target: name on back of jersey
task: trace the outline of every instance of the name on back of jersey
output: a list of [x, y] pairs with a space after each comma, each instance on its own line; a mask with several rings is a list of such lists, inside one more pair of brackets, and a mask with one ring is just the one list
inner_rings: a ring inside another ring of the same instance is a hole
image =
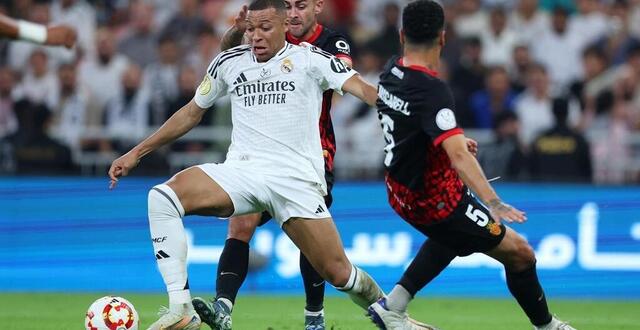
[[381, 101], [390, 108], [403, 114], [409, 116], [410, 114], [408, 109], [409, 105], [409, 102], [405, 101], [386, 90], [382, 85], [379, 85], [378, 91], [378, 95]]

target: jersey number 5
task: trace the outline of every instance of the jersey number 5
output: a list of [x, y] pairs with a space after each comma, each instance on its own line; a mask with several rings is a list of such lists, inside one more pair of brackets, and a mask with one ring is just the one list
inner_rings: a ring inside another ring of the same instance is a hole
[[392, 134], [394, 129], [394, 123], [392, 119], [388, 115], [384, 114], [380, 114], [379, 120], [380, 119], [383, 131], [386, 144], [384, 151], [386, 155], [384, 161], [385, 166], [390, 166], [393, 159], [393, 149], [395, 146], [395, 142]]
[[489, 221], [489, 218], [487, 214], [480, 209], [474, 209], [473, 205], [469, 204], [467, 209], [465, 215], [479, 226], [483, 227], [487, 225]]

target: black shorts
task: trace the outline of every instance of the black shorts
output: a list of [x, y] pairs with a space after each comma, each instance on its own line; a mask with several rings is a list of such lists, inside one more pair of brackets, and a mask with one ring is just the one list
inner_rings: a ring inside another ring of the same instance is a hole
[[[333, 173], [326, 171], [325, 174], [325, 178], [327, 185], [327, 194], [328, 195], [324, 196], [325, 204], [328, 208], [330, 208], [332, 204], [333, 199], [332, 195], [332, 191], [334, 180], [334, 178]], [[268, 212], [264, 211], [261, 216], [261, 218], [260, 222], [257, 226], [262, 226], [268, 222], [272, 219], [272, 215]]]
[[505, 226], [501, 224], [498, 225], [492, 218], [488, 209], [484, 206], [474, 197], [470, 193], [467, 188], [467, 192], [463, 196], [458, 205], [448, 217], [437, 223], [428, 225], [414, 224], [410, 224], [415, 228], [427, 236], [437, 242], [454, 250], [458, 256], [466, 256], [478, 252], [484, 253], [496, 247], [502, 240], [506, 232]]

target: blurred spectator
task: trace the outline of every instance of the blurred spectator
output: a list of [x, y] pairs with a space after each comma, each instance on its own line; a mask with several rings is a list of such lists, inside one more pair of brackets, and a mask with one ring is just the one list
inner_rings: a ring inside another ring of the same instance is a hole
[[51, 19], [52, 23], [69, 25], [75, 28], [78, 34], [77, 46], [86, 54], [93, 54], [95, 45], [96, 19], [96, 13], [94, 7], [90, 5], [84, 0], [54, 0], [51, 7]]
[[203, 76], [207, 70], [208, 66], [218, 53], [220, 49], [220, 38], [216, 33], [214, 29], [210, 27], [205, 27], [199, 31], [197, 40], [197, 51], [191, 52], [187, 58], [186, 63], [192, 67], [199, 76]]
[[57, 142], [47, 135], [47, 129], [50, 117], [50, 111], [43, 105], [36, 105], [26, 101], [19, 101], [16, 105], [19, 130], [9, 138], [13, 152], [13, 157], [17, 174], [40, 174], [44, 173], [53, 174], [72, 174], [74, 171], [70, 150], [66, 147]]
[[494, 141], [479, 148], [478, 159], [487, 177], [491, 178], [500, 176], [506, 180], [520, 180], [526, 173], [526, 158], [524, 149], [519, 139], [519, 133], [520, 125], [517, 115], [513, 112], [508, 111], [498, 114], [495, 119]]
[[495, 66], [500, 65], [505, 66], [510, 63], [513, 51], [518, 39], [517, 35], [512, 31], [507, 28], [507, 17], [504, 9], [500, 7], [495, 7], [490, 13], [489, 28], [480, 32], [480, 36], [482, 44], [482, 60], [485, 66]]
[[480, 0], [460, 0], [458, 4], [458, 14], [454, 23], [454, 26], [457, 34], [463, 38], [474, 37], [479, 37], [482, 32], [487, 30], [489, 25], [489, 21], [487, 13], [480, 9], [481, 4]]
[[[542, 132], [552, 127], [554, 122], [552, 110], [552, 97], [550, 87], [549, 78], [546, 70], [542, 65], [536, 64], [529, 67], [527, 74], [527, 88], [517, 99], [515, 105], [515, 109], [522, 125], [520, 133], [521, 140], [527, 147], [531, 144], [534, 138]], [[570, 107], [569, 122], [571, 125], [575, 125], [579, 118], [579, 110], [574, 106]]]
[[[188, 49], [195, 44], [195, 35], [206, 25], [199, 12], [199, 0], [180, 0], [180, 7], [179, 11], [167, 24], [161, 34], [164, 36], [169, 36], [180, 43], [180, 47], [183, 49]], [[237, 10], [241, 10], [239, 6]]]
[[[200, 76], [196, 72], [191, 66], [184, 66], [180, 69], [178, 87], [179, 93], [177, 97], [169, 106], [169, 110], [164, 119], [165, 121], [181, 108], [192, 100], [196, 92]], [[187, 141], [183, 142], [179, 141], [177, 143], [171, 146], [171, 150], [180, 151], [186, 151], [191, 152], [202, 151], [209, 147], [211, 143], [196, 141]], [[209, 127], [214, 124], [213, 120], [215, 111], [214, 106], [206, 110], [201, 121], [200, 120], [199, 126]]]
[[550, 22], [549, 15], [544, 11], [538, 9], [538, 0], [519, 0], [515, 10], [511, 12], [509, 19], [509, 25], [513, 32], [517, 34], [523, 44], [529, 45], [539, 36], [544, 34], [550, 29]]
[[640, 39], [640, 3], [636, 0], [631, 0], [632, 2], [632, 8], [630, 14], [629, 12], [630, 31], [631, 35], [637, 39]]
[[599, 48], [594, 46], [588, 48], [583, 52], [582, 63], [585, 78], [574, 81], [570, 88], [570, 92], [573, 97], [579, 100], [582, 108], [587, 108], [587, 99], [596, 103], [590, 105], [594, 107], [597, 113], [602, 113], [608, 110], [612, 104], [612, 95], [609, 88], [609, 79], [605, 73], [608, 63], [605, 53]]
[[489, 129], [494, 127], [493, 120], [496, 116], [504, 112], [511, 112], [514, 108], [514, 102], [516, 98], [516, 94], [511, 88], [509, 78], [505, 69], [501, 67], [494, 67], [489, 70], [486, 76], [485, 89], [475, 92], [471, 98], [471, 108], [473, 112], [475, 120], [475, 127]]
[[168, 105], [175, 100], [178, 95], [178, 79], [180, 52], [177, 41], [169, 35], [165, 35], [159, 41], [158, 47], [159, 61], [151, 64], [144, 70], [144, 84], [151, 98], [153, 113], [150, 123], [155, 126], [161, 125], [164, 121], [169, 110]]
[[[348, 20], [348, 11], [351, 10], [355, 13], [357, 21], [355, 28], [364, 30], [364, 34], [372, 35], [381, 32], [385, 25], [380, 24], [381, 20], [386, 18], [384, 13], [387, 7], [392, 4], [400, 8], [407, 4], [408, 0], [369, 0], [365, 1], [359, 0], [354, 1], [350, 0], [333, 0], [335, 15], [340, 16], [338, 19], [344, 21]], [[397, 25], [400, 21], [396, 21], [393, 25]]]
[[58, 71], [59, 87], [57, 93], [55, 105], [52, 109], [52, 121], [50, 131], [52, 135], [57, 137], [66, 145], [76, 150], [79, 148], [85, 131], [85, 123], [86, 109], [88, 101], [88, 94], [86, 90], [78, 86], [77, 70], [76, 65], [71, 64], [61, 65]]
[[532, 179], [539, 181], [585, 182], [591, 182], [592, 170], [589, 145], [585, 138], [571, 129], [567, 123], [567, 119], [569, 112], [569, 102], [565, 99], [554, 99], [552, 105], [555, 122], [554, 127], [546, 131], [536, 138], [531, 149], [530, 162], [530, 170]]
[[18, 128], [18, 124], [14, 108], [14, 100], [12, 96], [12, 92], [15, 84], [15, 76], [12, 70], [7, 67], [0, 67], [0, 140], [4, 139], [7, 136], [15, 133]]
[[[158, 31], [162, 31], [168, 23], [174, 16], [178, 11], [180, 6], [180, 2], [175, 0], [141, 0], [155, 8], [153, 21], [155, 22], [157, 32]], [[141, 1], [139, 0], [132, 0], [135, 1]]]
[[380, 32], [368, 42], [369, 48], [374, 49], [376, 53], [384, 58], [388, 58], [392, 56], [400, 54], [400, 47], [398, 23], [400, 15], [400, 8], [394, 3], [389, 3], [384, 8], [384, 24]]
[[611, 16], [609, 24], [610, 28], [610, 34], [607, 36], [600, 39], [598, 45], [604, 49], [612, 65], [618, 65], [623, 63], [628, 56], [629, 50], [640, 44], [640, 40], [630, 35], [629, 28], [629, 21], [630, 17], [629, 12], [630, 8], [628, 4], [627, 0], [615, 0], [611, 6], [610, 12]]
[[36, 50], [30, 55], [29, 60], [30, 66], [23, 77], [21, 82], [16, 88], [14, 96], [17, 99], [26, 99], [32, 103], [39, 104], [43, 104], [50, 108], [54, 106], [55, 102], [56, 92], [58, 88], [58, 80], [54, 72], [49, 69], [47, 54], [42, 50]]
[[[9, 46], [8, 51], [7, 58], [9, 66], [14, 70], [18, 72], [26, 70], [30, 55], [37, 49], [42, 49], [47, 54], [51, 67], [55, 70], [59, 64], [74, 61], [75, 55], [74, 50], [69, 50], [63, 47], [45, 47], [32, 43], [24, 41], [12, 41]], [[35, 2], [29, 8], [29, 15], [27, 19], [36, 23], [47, 25], [50, 21], [50, 11], [49, 4], [45, 2]]]
[[87, 111], [87, 122], [89, 126], [98, 126], [102, 125], [104, 108], [109, 100], [114, 98], [120, 89], [122, 73], [126, 70], [129, 62], [125, 56], [116, 52], [115, 41], [113, 33], [107, 28], [100, 28], [96, 34], [97, 50], [96, 55], [83, 61], [79, 69], [79, 79], [81, 84], [87, 89], [90, 94], [90, 98]]
[[142, 88], [142, 73], [141, 68], [134, 64], [130, 64], [121, 76], [122, 82], [122, 87], [116, 97], [109, 101], [105, 113], [105, 120], [106, 128], [110, 135], [115, 149], [122, 152], [127, 150], [148, 134], [150, 110], [150, 99], [149, 94], [146, 90]]
[[530, 52], [528, 46], [523, 45], [519, 45], [514, 48], [513, 53], [513, 57], [512, 62], [510, 66], [508, 66], [508, 71], [513, 89], [517, 93], [524, 91], [526, 84], [526, 73], [528, 68], [532, 63]]
[[452, 90], [457, 106], [457, 119], [462, 127], [475, 127], [475, 118], [469, 103], [472, 94], [484, 87], [484, 76], [486, 69], [481, 60], [482, 47], [478, 38], [470, 38], [464, 41], [460, 62], [456, 69], [452, 72], [451, 77]]
[[144, 2], [133, 2], [130, 7], [130, 11], [129, 26], [125, 36], [118, 44], [118, 48], [119, 52], [125, 55], [134, 62], [140, 66], [144, 67], [157, 60], [157, 55], [156, 51], [157, 39], [154, 27], [154, 7]]
[[580, 36], [580, 51], [592, 43], [605, 36], [608, 32], [609, 28], [608, 26], [609, 22], [604, 10], [604, 5], [599, 2], [599, 0], [576, 0], [577, 13], [570, 18], [568, 29]]
[[568, 13], [566, 9], [559, 7], [553, 11], [552, 20], [552, 29], [538, 38], [532, 45], [532, 52], [534, 59], [544, 65], [549, 72], [554, 88], [560, 90], [567, 88], [569, 84], [582, 75], [579, 65], [580, 55], [582, 50], [583, 40], [582, 31], [568, 28]]

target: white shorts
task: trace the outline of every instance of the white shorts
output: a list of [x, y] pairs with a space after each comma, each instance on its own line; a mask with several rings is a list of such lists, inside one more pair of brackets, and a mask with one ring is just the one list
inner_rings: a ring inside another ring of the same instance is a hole
[[281, 227], [288, 220], [292, 218], [318, 219], [331, 217], [323, 197], [319, 184], [290, 177], [270, 175], [261, 173], [250, 167], [225, 164], [208, 163], [197, 166], [201, 169], [225, 190], [232, 200], [234, 207], [233, 216], [256, 213], [268, 211]]

